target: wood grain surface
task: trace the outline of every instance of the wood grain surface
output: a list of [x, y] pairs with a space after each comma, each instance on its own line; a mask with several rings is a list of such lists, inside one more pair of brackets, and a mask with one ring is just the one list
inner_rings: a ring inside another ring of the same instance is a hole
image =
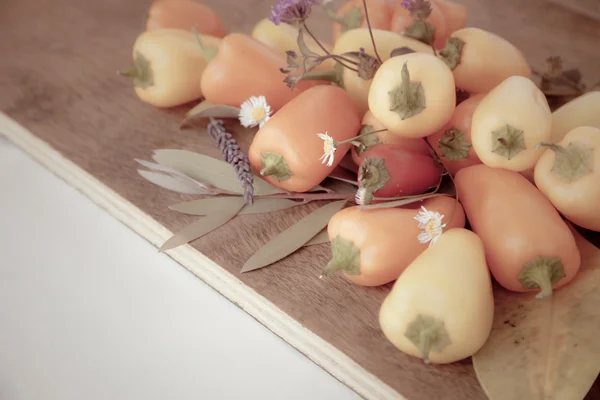
[[[160, 189], [138, 176], [134, 158], [150, 159], [151, 150], [161, 148], [181, 148], [220, 157], [204, 130], [180, 131], [178, 127], [186, 107], [169, 110], [158, 110], [137, 100], [129, 81], [117, 75], [116, 71], [131, 64], [131, 46], [144, 25], [149, 0], [2, 0], [0, 6], [0, 109], [20, 123], [63, 155], [174, 232], [195, 219], [170, 211], [166, 206], [192, 198]], [[309, 206], [270, 214], [240, 216], [192, 245], [303, 325], [345, 353], [364, 368], [410, 400], [449, 399], [484, 399], [485, 395], [477, 381], [470, 361], [443, 366], [428, 366], [399, 352], [386, 341], [379, 328], [376, 315], [389, 287], [365, 288], [354, 286], [340, 277], [318, 280], [319, 275], [329, 256], [327, 244], [305, 248], [274, 266], [246, 274], [239, 274], [240, 267], [259, 247], [318, 205]], [[560, 55], [565, 58], [567, 67], [579, 67], [590, 82], [600, 79], [599, 23], [541, 0], [462, 0], [469, 8], [469, 25], [484, 28], [500, 34], [520, 47], [532, 65], [541, 70], [546, 55]], [[270, 0], [207, 0], [223, 18], [228, 30], [248, 32], [258, 20], [268, 15]], [[330, 25], [321, 14], [310, 23], [323, 38], [330, 38]], [[236, 137], [247, 144], [250, 139], [248, 131], [237, 130]], [[592, 391], [599, 397], [597, 386]]]

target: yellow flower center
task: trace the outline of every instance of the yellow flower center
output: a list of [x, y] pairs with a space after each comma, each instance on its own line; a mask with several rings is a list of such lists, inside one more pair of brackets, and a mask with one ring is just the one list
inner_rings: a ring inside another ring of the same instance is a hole
[[335, 151], [335, 147], [332, 141], [328, 140], [325, 140], [324, 142], [324, 146], [323, 146], [325, 154], [329, 154]]
[[253, 109], [251, 115], [254, 121], [260, 121], [264, 120], [266, 116], [266, 112], [264, 108], [260, 107], [258, 107]]
[[424, 231], [431, 237], [433, 237], [437, 235], [436, 222], [434, 219], [430, 219], [426, 224]]

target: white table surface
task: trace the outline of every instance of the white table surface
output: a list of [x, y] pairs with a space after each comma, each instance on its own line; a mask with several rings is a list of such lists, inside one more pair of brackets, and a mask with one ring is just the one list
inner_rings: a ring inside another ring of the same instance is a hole
[[219, 294], [75, 190], [0, 137], [0, 400], [46, 400], [221, 399], [355, 399], [359, 397]]

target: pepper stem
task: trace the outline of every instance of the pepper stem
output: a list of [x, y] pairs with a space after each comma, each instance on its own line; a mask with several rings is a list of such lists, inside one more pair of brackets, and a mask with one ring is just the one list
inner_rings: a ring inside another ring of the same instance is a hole
[[139, 76], [138, 70], [134, 67], [129, 67], [131, 68], [128, 68], [117, 71], [119, 75], [126, 77], [135, 78]]
[[339, 271], [342, 271], [347, 274], [352, 275], [360, 275], [360, 250], [350, 241], [345, 239], [338, 235], [331, 242], [332, 258], [325, 268], [322, 274], [324, 276], [330, 276]]
[[517, 277], [524, 289], [538, 289], [542, 290], [536, 296], [537, 299], [551, 298], [553, 290], [552, 287], [561, 279], [565, 277], [564, 267], [559, 257], [536, 257], [535, 259], [525, 264]]
[[283, 156], [277, 153], [273, 152], [262, 152], [262, 168], [260, 172], [261, 176], [269, 176], [275, 179], [280, 182], [289, 179], [293, 174], [290, 170]]
[[443, 320], [430, 316], [418, 315], [408, 326], [404, 335], [408, 339], [417, 347], [421, 357], [426, 364], [430, 364], [429, 355], [431, 351], [440, 352], [452, 342], [447, 331]]

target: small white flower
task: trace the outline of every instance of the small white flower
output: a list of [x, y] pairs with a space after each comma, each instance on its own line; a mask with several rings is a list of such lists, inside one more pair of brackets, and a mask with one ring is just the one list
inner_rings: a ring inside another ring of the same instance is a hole
[[333, 164], [335, 153], [337, 149], [334, 139], [326, 133], [320, 133], [316, 135], [324, 141], [323, 150], [324, 148], [324, 153], [320, 160], [322, 160], [322, 164], [327, 162], [327, 166], [331, 166]]
[[420, 243], [424, 244], [428, 242], [430, 247], [437, 241], [442, 234], [446, 224], [441, 223], [444, 216], [437, 212], [428, 211], [425, 207], [421, 206], [422, 211], [418, 212], [414, 219], [419, 222], [419, 228], [423, 230], [418, 236], [418, 239]]
[[251, 96], [250, 98], [242, 103], [240, 107], [239, 118], [241, 124], [245, 127], [249, 128], [257, 126], [262, 127], [265, 122], [268, 121], [271, 115], [271, 109], [266, 100], [265, 96], [258, 96], [260, 97]]

